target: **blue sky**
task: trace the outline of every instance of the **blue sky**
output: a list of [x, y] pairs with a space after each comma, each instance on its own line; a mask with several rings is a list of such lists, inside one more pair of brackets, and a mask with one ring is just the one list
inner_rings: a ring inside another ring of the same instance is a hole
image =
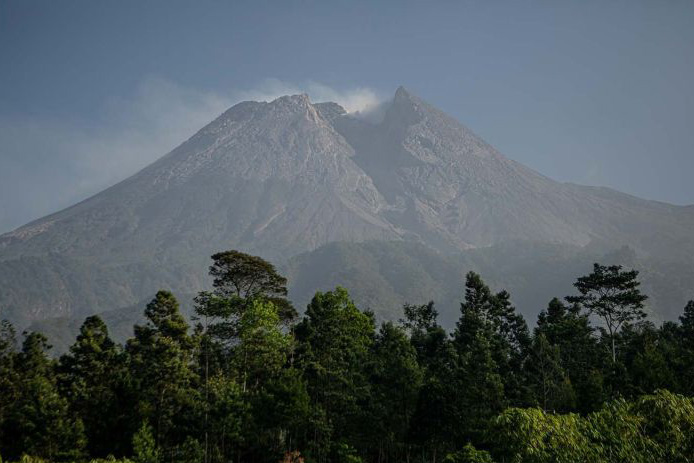
[[0, 0], [0, 233], [78, 201], [124, 178], [167, 152], [231, 104], [246, 98], [269, 98], [283, 92], [306, 91], [315, 99], [336, 99], [355, 107], [390, 97], [400, 84], [462, 121], [506, 155], [558, 180], [607, 186], [639, 196], [681, 204], [694, 204], [694, 1], [464, 2], [369, 2], [351, 1], [293, 2], [63, 1]]

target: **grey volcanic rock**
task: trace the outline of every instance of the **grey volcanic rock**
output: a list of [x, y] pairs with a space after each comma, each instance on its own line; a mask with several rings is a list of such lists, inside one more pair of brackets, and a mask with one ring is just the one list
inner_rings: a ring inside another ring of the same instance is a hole
[[[164, 287], [181, 294], [193, 294], [205, 287], [209, 254], [231, 247], [260, 255], [280, 263], [335, 242], [416, 242], [434, 252], [451, 254], [513, 242], [531, 241], [576, 247], [591, 245], [612, 248], [628, 245], [641, 255], [672, 261], [688, 268], [694, 266], [694, 209], [639, 199], [607, 189], [558, 183], [508, 159], [455, 120], [400, 87], [378, 124], [351, 116], [335, 103], [312, 104], [306, 95], [284, 96], [270, 103], [248, 102], [237, 104], [170, 153], [128, 179], [72, 207], [0, 236], [0, 315], [22, 324], [51, 317], [76, 317], [134, 304]], [[304, 292], [310, 292], [311, 282], [299, 275]]]
[[385, 203], [371, 180], [352, 160], [353, 150], [310, 103], [306, 94], [279, 98], [271, 103], [246, 102], [235, 106], [169, 154], [129, 179], [78, 205], [33, 223], [0, 237], [1, 259], [52, 252], [70, 255], [103, 254], [105, 246], [121, 256], [129, 254], [135, 245], [138, 259], [141, 251], [159, 255], [167, 253], [187, 239], [197, 241], [242, 246], [250, 250], [262, 250], [271, 255], [281, 255], [289, 249], [299, 253], [327, 242], [349, 239], [356, 236], [375, 238], [396, 238], [399, 234], [377, 214]]
[[686, 208], [646, 201], [606, 189], [590, 188], [558, 183], [506, 158], [460, 123], [400, 87], [381, 124], [374, 125], [347, 118], [336, 119], [335, 125], [357, 152], [355, 160], [374, 180], [376, 186], [388, 200], [390, 208], [387, 216], [394, 225], [415, 232], [426, 242], [432, 244], [446, 244], [456, 249], [487, 246], [511, 240], [534, 240], [583, 246], [595, 240], [631, 245], [645, 252], [681, 252], [668, 244], [660, 247], [652, 240], [678, 236], [685, 238], [694, 227], [694, 216]]

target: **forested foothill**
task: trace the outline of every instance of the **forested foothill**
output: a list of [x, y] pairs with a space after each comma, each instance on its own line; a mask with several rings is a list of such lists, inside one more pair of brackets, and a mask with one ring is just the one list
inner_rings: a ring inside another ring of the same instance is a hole
[[596, 264], [591, 274], [577, 278], [574, 293], [551, 300], [531, 327], [515, 309], [508, 291], [493, 292], [477, 273], [466, 274], [458, 321], [451, 333], [440, 326], [435, 303], [403, 306], [401, 320], [378, 323], [372, 312], [356, 307], [345, 288], [316, 293], [301, 316], [287, 298], [287, 282], [268, 261], [230, 250], [212, 255], [212, 287], [195, 298], [195, 317], [189, 324], [172, 293], [161, 290], [145, 308], [146, 323], [134, 327], [133, 336], [121, 345], [111, 339], [106, 325], [97, 315], [86, 318], [70, 351], [53, 360], [47, 338], [38, 332], [26, 332], [20, 337], [8, 321], [0, 326], [0, 456], [0, 461], [46, 462], [131, 461], [139, 463], [194, 462], [374, 463], [553, 462], [690, 462], [694, 453], [694, 300], [688, 303], [677, 321], [656, 326], [646, 317], [647, 296], [640, 291], [637, 271]]

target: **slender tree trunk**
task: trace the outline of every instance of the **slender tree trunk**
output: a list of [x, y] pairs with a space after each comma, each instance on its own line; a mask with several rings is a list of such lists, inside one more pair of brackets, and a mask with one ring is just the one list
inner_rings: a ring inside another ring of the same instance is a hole
[[163, 411], [164, 392], [163, 388], [160, 393], [159, 402], [157, 413], [157, 421], [156, 440], [156, 444], [161, 447], [161, 423]]
[[612, 360], [613, 364], [616, 363], [616, 355], [615, 338], [615, 334], [611, 325], [608, 325], [608, 327], [610, 335], [612, 354]]
[[243, 390], [244, 394], [246, 392], [247, 382], [247, 352], [244, 352], [244, 363], [243, 382]]
[[[204, 421], [205, 430], [204, 437], [205, 441], [204, 460], [205, 463], [209, 463], [209, 443], [208, 434], [209, 426], [208, 422], [209, 412], [209, 341], [209, 336], [205, 341], [205, 414]], [[205, 315], [205, 331], [207, 334], [208, 326], [208, 319]]]

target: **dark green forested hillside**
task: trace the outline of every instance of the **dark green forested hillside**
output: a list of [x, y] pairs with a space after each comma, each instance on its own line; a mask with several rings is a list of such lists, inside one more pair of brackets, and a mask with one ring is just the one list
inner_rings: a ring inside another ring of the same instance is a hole
[[[412, 242], [394, 242], [371, 241], [360, 243], [336, 242], [290, 259], [278, 266], [288, 279], [289, 298], [301, 313], [317, 291], [328, 291], [339, 285], [349, 288], [350, 295], [359, 308], [372, 310], [378, 321], [397, 321], [402, 317], [401, 308], [404, 303], [419, 304], [434, 300], [439, 314], [439, 323], [446, 329], [453, 329], [458, 318], [461, 282], [469, 270], [480, 274], [491, 288], [508, 290], [517, 309], [533, 327], [538, 314], [556, 294], [569, 294], [576, 276], [590, 271], [593, 262], [611, 262], [639, 270], [644, 292], [650, 295], [645, 308], [651, 320], [658, 324], [667, 320], [676, 320], [687, 301], [693, 297], [692, 286], [694, 275], [688, 265], [645, 257], [628, 248], [614, 249], [608, 246], [571, 247], [566, 245], [531, 242], [517, 242], [469, 250], [461, 253], [443, 254], [425, 245]], [[47, 336], [54, 356], [67, 352], [84, 318], [63, 317], [34, 321], [28, 330], [41, 332]], [[133, 333], [132, 326], [143, 321], [142, 307], [153, 297], [154, 292], [145, 299], [122, 308], [100, 312], [97, 305], [89, 314], [98, 313], [107, 325], [114, 341], [125, 342]], [[184, 316], [189, 320], [193, 312], [194, 293], [177, 293]], [[205, 275], [189, 277], [197, 281], [206, 281]], [[111, 298], [113, 307], [120, 304]]]
[[[145, 311], [124, 342], [116, 342], [100, 316], [87, 317], [67, 352], [54, 360], [46, 337], [38, 332], [25, 332], [20, 338], [9, 321], [0, 326], [0, 455], [7, 461], [85, 462], [96, 459], [119, 459], [145, 463], [186, 462], [381, 462], [689, 462], [694, 448], [694, 300], [683, 306], [677, 321], [656, 325], [647, 317], [648, 295], [638, 272], [619, 265], [598, 265], [573, 275], [531, 324], [515, 309], [510, 292], [492, 290], [476, 272], [469, 272], [460, 283], [457, 320], [443, 328], [436, 304], [406, 304], [383, 322], [355, 302], [342, 286], [314, 294], [300, 317], [288, 299], [287, 281], [268, 261], [232, 250], [213, 256], [209, 290], [196, 295], [192, 317], [185, 318], [174, 295], [162, 289], [138, 311]], [[328, 260], [337, 253], [340, 266], [358, 262], [375, 300], [398, 290], [391, 282], [401, 280], [402, 298], [425, 298], [425, 289], [454, 277], [457, 266], [451, 259], [448, 276], [416, 269], [431, 257], [425, 252], [403, 253], [394, 248], [385, 255], [354, 252], [348, 245], [312, 257], [328, 283], [340, 276], [340, 268], [329, 271]]]
[[290, 298], [302, 307], [309, 302], [316, 290], [324, 291], [339, 285], [347, 287], [357, 303], [374, 311], [379, 319], [394, 321], [401, 317], [399, 307], [404, 303], [420, 303], [434, 299], [438, 307], [442, 325], [447, 328], [453, 327], [459, 315], [460, 282], [468, 271], [478, 272], [491, 287], [508, 290], [512, 294], [514, 305], [532, 323], [549, 299], [559, 294], [569, 293], [574, 276], [590, 271], [593, 262], [609, 262], [639, 269], [644, 291], [650, 295], [646, 308], [650, 318], [657, 322], [677, 319], [684, 304], [693, 297], [692, 286], [694, 275], [686, 264], [644, 256], [627, 247], [617, 248], [596, 244], [584, 247], [526, 241], [520, 241], [447, 254], [438, 252], [425, 245], [409, 242], [370, 242], [362, 243], [331, 243], [311, 252], [293, 258], [282, 267], [289, 279]]

